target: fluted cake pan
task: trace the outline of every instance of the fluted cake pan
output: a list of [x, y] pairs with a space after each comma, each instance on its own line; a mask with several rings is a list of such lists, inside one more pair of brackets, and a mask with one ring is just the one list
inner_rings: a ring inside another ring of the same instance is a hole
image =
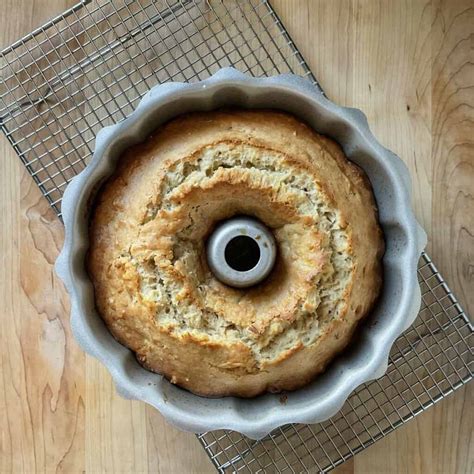
[[[365, 115], [357, 109], [341, 107], [326, 98], [319, 89], [303, 78], [293, 75], [283, 75], [266, 78], [256, 78], [245, 75], [232, 68], [225, 68], [205, 81], [193, 83], [167, 83], [156, 86], [145, 95], [134, 112], [124, 121], [101, 130], [96, 137], [95, 150], [91, 161], [85, 169], [71, 181], [65, 192], [62, 203], [62, 211], [65, 227], [65, 243], [56, 263], [56, 270], [68, 290], [71, 300], [71, 324], [76, 341], [89, 354], [100, 360], [110, 371], [119, 393], [126, 398], [141, 400], [157, 408], [171, 423], [184, 430], [198, 432], [222, 429], [235, 430], [255, 439], [260, 439], [279, 426], [290, 423], [315, 423], [328, 419], [340, 409], [351, 392], [362, 383], [382, 376], [387, 368], [389, 352], [396, 338], [413, 323], [420, 309], [421, 295], [417, 277], [417, 262], [426, 243], [426, 235], [415, 219], [411, 204], [409, 172], [401, 159], [378, 143], [369, 128]], [[133, 353], [113, 338], [95, 309], [93, 287], [85, 269], [85, 259], [88, 246], [88, 225], [90, 204], [96, 191], [114, 170], [117, 159], [126, 148], [145, 140], [152, 131], [171, 118], [192, 111], [206, 111], [228, 106], [250, 108], [270, 108], [284, 110], [300, 118], [320, 133], [329, 136], [341, 145], [347, 157], [363, 169], [371, 182], [379, 210], [379, 219], [387, 243], [383, 262], [384, 284], [382, 294], [374, 310], [359, 326], [353, 343], [329, 365], [326, 371], [306, 387], [287, 394], [286, 402], [282, 405], [279, 394], [267, 394], [251, 399], [242, 399], [230, 397], [211, 399], [200, 397], [173, 385], [161, 376], [145, 370], [137, 361]]]

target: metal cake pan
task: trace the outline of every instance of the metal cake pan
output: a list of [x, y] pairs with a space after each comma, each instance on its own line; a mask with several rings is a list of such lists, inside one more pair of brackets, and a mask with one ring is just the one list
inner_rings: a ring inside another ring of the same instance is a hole
[[[351, 392], [362, 383], [382, 376], [387, 369], [389, 352], [394, 341], [416, 319], [421, 303], [421, 293], [417, 278], [417, 262], [426, 243], [426, 235], [415, 219], [410, 200], [411, 183], [408, 171], [401, 159], [379, 144], [370, 131], [365, 115], [359, 110], [339, 106], [327, 99], [318, 88], [299, 76], [283, 75], [266, 78], [253, 78], [227, 67], [205, 81], [194, 83], [169, 83], [156, 86], [145, 95], [134, 112], [124, 121], [101, 130], [96, 137], [95, 151], [90, 164], [67, 186], [62, 203], [62, 211], [65, 227], [65, 243], [56, 263], [56, 270], [68, 290], [71, 300], [71, 324], [75, 338], [84, 350], [101, 361], [110, 371], [119, 393], [126, 398], [141, 400], [155, 407], [173, 424], [182, 429], [193, 432], [227, 429], [238, 431], [253, 439], [260, 439], [279, 426], [290, 423], [315, 423], [328, 419], [340, 409]], [[200, 110], [211, 110], [225, 106], [235, 106], [249, 108], [273, 108], [287, 111], [302, 119], [317, 131], [332, 138], [340, 144], [349, 158], [365, 170], [372, 184], [386, 241], [386, 250], [383, 262], [384, 280], [383, 292], [374, 311], [360, 324], [354, 342], [330, 364], [326, 371], [306, 387], [287, 394], [286, 404], [281, 404], [279, 394], [266, 394], [253, 399], [226, 398], [210, 399], [197, 396], [169, 383], [166, 379], [141, 367], [132, 352], [113, 338], [95, 309], [93, 288], [85, 269], [85, 257], [88, 247], [88, 223], [89, 207], [96, 190], [111, 174], [123, 150], [146, 139], [149, 134], [161, 124], [180, 114]]]

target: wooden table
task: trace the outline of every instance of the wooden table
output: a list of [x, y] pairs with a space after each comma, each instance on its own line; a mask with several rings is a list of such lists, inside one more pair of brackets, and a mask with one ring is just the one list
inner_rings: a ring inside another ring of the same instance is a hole
[[[340, 103], [364, 109], [376, 137], [405, 160], [413, 173], [415, 212], [429, 234], [429, 253], [468, 312], [474, 312], [474, 6], [473, 0], [448, 1], [356, 0], [287, 1], [273, 0], [273, 4], [329, 96]], [[180, 432], [167, 424], [159, 413], [142, 403], [124, 400], [117, 396], [108, 374], [96, 361], [83, 355], [70, 335], [68, 298], [52, 267], [63, 240], [62, 226], [2, 135], [0, 166], [0, 331], [1, 353], [0, 392], [0, 472], [213, 472], [213, 468], [193, 435]], [[473, 386], [459, 391], [339, 468], [340, 472], [372, 473], [419, 472], [461, 473], [473, 470]], [[73, 4], [74, 0], [1, 0], [0, 41], [2, 48]]]

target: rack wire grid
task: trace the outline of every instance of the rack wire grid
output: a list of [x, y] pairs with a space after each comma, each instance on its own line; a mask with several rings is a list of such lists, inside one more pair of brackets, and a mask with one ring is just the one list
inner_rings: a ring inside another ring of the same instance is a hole
[[[48, 201], [59, 216], [62, 195], [68, 182], [83, 169], [91, 156], [95, 135], [102, 127], [121, 120], [133, 110], [142, 96], [155, 84], [167, 81], [194, 81], [204, 79], [221, 68], [230, 65], [256, 76], [292, 72], [306, 77], [319, 85], [267, 0], [230, 1], [226, 0], [195, 1], [147, 0], [84, 0], [2, 51], [0, 67], [0, 123], [2, 130]], [[379, 379], [361, 386], [349, 398], [340, 412], [328, 421], [313, 425], [289, 425], [276, 430], [260, 441], [253, 441], [237, 433], [228, 431], [209, 432], [197, 435], [205, 450], [219, 471], [282, 472], [328, 471], [350, 458], [472, 379], [473, 352], [472, 345], [473, 326], [428, 256], [424, 253], [420, 260], [418, 274], [422, 290], [422, 308], [415, 324], [396, 341], [391, 354], [387, 373]]]

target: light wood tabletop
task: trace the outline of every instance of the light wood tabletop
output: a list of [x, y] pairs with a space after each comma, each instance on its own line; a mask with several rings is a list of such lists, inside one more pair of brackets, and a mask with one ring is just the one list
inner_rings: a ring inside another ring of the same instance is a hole
[[[296, 0], [271, 2], [330, 98], [344, 105], [358, 107], [366, 113], [372, 129], [381, 142], [404, 159], [413, 174], [415, 212], [429, 235], [429, 254], [468, 313], [474, 314], [474, 0]], [[75, 343], [69, 330], [69, 299], [52, 268], [63, 241], [63, 228], [3, 135], [0, 139], [0, 328], [1, 360], [0, 383], [0, 473], [65, 472], [213, 472], [213, 467], [195, 437], [169, 426], [157, 411], [140, 402], [124, 400], [116, 394], [108, 372], [96, 361], [84, 355]], [[371, 473], [458, 473], [473, 472], [473, 385], [461, 389], [338, 468], [338, 472]], [[73, 4], [76, 0], [0, 0], [0, 47], [4, 47]]]

